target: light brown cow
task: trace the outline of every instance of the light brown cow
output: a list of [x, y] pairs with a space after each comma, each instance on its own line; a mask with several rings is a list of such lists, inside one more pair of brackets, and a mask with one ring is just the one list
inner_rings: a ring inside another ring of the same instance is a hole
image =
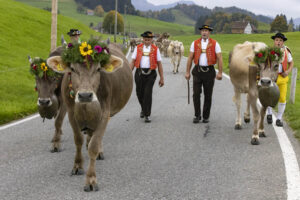
[[167, 50], [169, 46], [169, 45], [171, 42], [171, 40], [167, 39], [163, 39], [162, 43], [163, 45], [162, 50], [162, 54], [163, 52], [164, 57], [168, 57], [168, 53]]
[[130, 41], [131, 52], [133, 52], [136, 46], [142, 43], [142, 39], [140, 38], [131, 38]]
[[176, 40], [177, 41], [171, 41], [171, 44], [170, 42], [167, 52], [168, 50], [168, 54], [170, 58], [171, 56], [171, 62], [173, 65], [173, 72], [174, 74], [178, 73], [178, 69], [180, 65], [181, 59], [181, 58], [184, 54], [184, 47], [183, 43]]
[[[47, 62], [50, 67], [56, 71], [65, 74], [62, 84], [62, 94], [66, 104], [70, 123], [73, 130], [76, 147], [76, 154], [72, 171], [72, 175], [79, 175], [83, 174], [83, 157], [81, 151], [83, 143], [83, 136], [81, 130], [90, 136], [90, 140], [88, 146], [88, 152], [90, 160], [86, 176], [86, 183], [84, 189], [85, 191], [98, 190], [98, 187], [95, 168], [95, 162], [97, 158], [103, 159], [102, 139], [108, 122], [110, 118], [121, 110], [126, 104], [131, 94], [133, 86], [133, 80], [132, 73], [127, 60], [119, 47], [112, 43], [108, 46], [110, 51], [111, 56], [108, 64], [103, 66], [98, 62], [93, 62], [88, 65], [81, 63], [71, 63], [67, 64], [62, 61], [62, 57], [58, 56], [49, 58]], [[88, 50], [88, 45], [81, 51], [94, 51], [94, 49]], [[74, 95], [72, 99], [71, 90]], [[109, 71], [105, 70], [106, 66]]]
[[[236, 45], [233, 50], [229, 58], [229, 72], [232, 84], [233, 84], [235, 94], [233, 98], [237, 108], [237, 116], [235, 124], [235, 129], [241, 129], [241, 116], [240, 112], [241, 106], [241, 93], [247, 93], [247, 108], [244, 114], [244, 121], [248, 124], [250, 121], [250, 106], [253, 113], [254, 127], [251, 144], [255, 145], [259, 144], [259, 136], [265, 136], [263, 120], [265, 115], [266, 107], [271, 106], [273, 107], [277, 104], [279, 96], [279, 91], [276, 83], [279, 62], [282, 56], [280, 53], [281, 51], [275, 48], [267, 48], [266, 44], [259, 42], [245, 42], [245, 43]], [[260, 117], [257, 105], [257, 100], [258, 96], [263, 103], [260, 113]], [[259, 59], [264, 61], [262, 62], [258, 62]], [[259, 126], [257, 125], [259, 120]]]

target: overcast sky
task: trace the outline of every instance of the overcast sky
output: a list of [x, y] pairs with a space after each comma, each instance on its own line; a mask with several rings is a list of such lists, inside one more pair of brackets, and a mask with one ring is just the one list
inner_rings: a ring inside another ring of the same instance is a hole
[[[278, 14], [282, 13], [286, 15], [288, 19], [288, 21], [291, 17], [295, 18], [299, 18], [300, 16], [300, 0], [190, 0], [188, 1], [193, 1], [197, 4], [206, 7], [210, 8], [214, 8], [216, 6], [222, 7], [226, 7], [235, 6], [241, 8], [246, 9], [256, 14], [260, 14], [275, 17], [277, 13]], [[179, 1], [180, 0], [147, 0], [148, 2], [156, 5], [167, 4]]]

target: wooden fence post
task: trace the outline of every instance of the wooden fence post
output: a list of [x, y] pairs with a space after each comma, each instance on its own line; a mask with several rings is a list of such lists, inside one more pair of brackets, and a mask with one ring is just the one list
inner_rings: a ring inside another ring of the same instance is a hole
[[295, 95], [296, 89], [297, 73], [297, 69], [295, 66], [292, 70], [292, 77], [290, 91], [290, 100], [289, 98], [290, 103], [294, 104], [295, 102]]
[[56, 48], [57, 36], [57, 14], [58, 0], [52, 0], [52, 12], [51, 29], [51, 52]]

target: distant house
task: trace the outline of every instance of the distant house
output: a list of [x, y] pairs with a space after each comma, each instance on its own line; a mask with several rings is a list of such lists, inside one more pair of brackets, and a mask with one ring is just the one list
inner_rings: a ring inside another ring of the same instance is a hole
[[88, 15], [89, 15], [93, 16], [94, 14], [94, 10], [88, 9], [86, 11], [87, 16]]
[[243, 34], [243, 33], [245, 34], [249, 34], [256, 33], [257, 31], [256, 27], [249, 22], [239, 21], [235, 21], [237, 22], [233, 22], [231, 26], [231, 31], [232, 33]]

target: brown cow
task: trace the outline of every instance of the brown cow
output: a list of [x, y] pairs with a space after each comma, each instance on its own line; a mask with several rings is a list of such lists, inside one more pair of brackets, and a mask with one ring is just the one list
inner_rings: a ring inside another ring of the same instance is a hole
[[[235, 94], [233, 98], [237, 108], [237, 115], [235, 129], [241, 129], [241, 117], [240, 113], [241, 103], [241, 93], [247, 93], [247, 108], [244, 114], [244, 120], [246, 123], [250, 122], [250, 105], [253, 113], [254, 127], [251, 144], [255, 145], [259, 145], [259, 136], [265, 137], [263, 121], [267, 105], [268, 106], [276, 106], [279, 96], [279, 91], [276, 83], [278, 66], [282, 57], [281, 51], [275, 48], [268, 48], [264, 43], [258, 42], [246, 42], [243, 44], [239, 44], [235, 46], [229, 60], [230, 77], [233, 85]], [[260, 112], [260, 117], [257, 105], [257, 100], [258, 96], [263, 105]], [[259, 122], [259, 128], [258, 125], [258, 120]]]
[[[83, 159], [81, 151], [83, 143], [83, 136], [81, 131], [85, 132], [91, 137], [88, 146], [88, 152], [90, 160], [86, 176], [86, 183], [84, 189], [85, 191], [98, 190], [95, 166], [95, 162], [98, 156], [103, 159], [102, 139], [108, 122], [111, 116], [119, 112], [125, 106], [131, 95], [133, 84], [132, 72], [128, 62], [121, 50], [118, 46], [112, 43], [108, 46], [111, 54], [108, 64], [102, 65], [99, 62], [89, 61], [89, 65], [85, 62], [64, 63], [61, 56], [49, 58], [47, 62], [52, 69], [58, 72], [66, 74], [62, 83], [62, 92], [63, 98], [67, 106], [68, 116], [73, 130], [76, 147], [76, 152], [72, 174], [77, 175], [83, 174]], [[88, 53], [96, 50], [93, 49], [89, 50], [87, 46], [80, 50]], [[71, 48], [77, 49], [78, 45], [76, 46]], [[97, 48], [100, 52], [100, 47]], [[82, 45], [86, 44], [85, 41]]]
[[[38, 58], [31, 59], [29, 55], [29, 61], [31, 64], [31, 70], [35, 76], [36, 86], [36, 90], [38, 93], [38, 98], [37, 103], [39, 114], [44, 120], [45, 118], [50, 119], [55, 118], [55, 130], [54, 135], [52, 139], [52, 145], [51, 152], [58, 152], [61, 150], [60, 145], [62, 132], [61, 128], [66, 112], [66, 108], [63, 102], [61, 94], [61, 85], [63, 76], [54, 72], [50, 72], [52, 76], [47, 76], [48, 73], [46, 72], [39, 76], [37, 72], [42, 71], [36, 68], [40, 67], [42, 59]], [[56, 51], [52, 52], [48, 57], [60, 55], [62, 52], [62, 47], [58, 47]], [[49, 71], [52, 69], [48, 69]]]

